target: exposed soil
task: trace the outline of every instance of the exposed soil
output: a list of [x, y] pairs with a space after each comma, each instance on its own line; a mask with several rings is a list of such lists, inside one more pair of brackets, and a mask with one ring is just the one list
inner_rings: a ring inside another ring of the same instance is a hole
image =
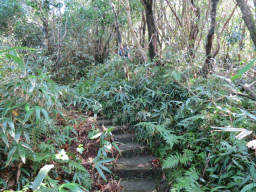
[[[97, 171], [93, 166], [93, 162], [92, 164], [93, 159], [97, 156], [98, 150], [100, 146], [100, 141], [99, 139], [93, 140], [89, 139], [88, 136], [88, 132], [94, 128], [97, 128], [102, 131], [105, 128], [97, 126], [95, 119], [91, 117], [90, 119], [90, 117], [85, 121], [78, 121], [74, 126], [74, 127], [78, 134], [77, 139], [77, 141], [72, 143], [72, 145], [68, 146], [67, 146], [66, 150], [71, 151], [77, 155], [81, 160], [83, 166], [87, 169], [91, 176], [92, 182], [92, 187], [91, 191], [110, 192], [117, 192], [121, 191], [121, 188], [118, 181], [113, 178], [113, 176], [105, 172], [104, 173], [107, 178], [107, 182], [106, 182], [102, 179]], [[110, 159], [111, 158], [115, 158], [116, 159], [118, 155], [117, 151], [114, 148], [109, 154]], [[83, 144], [83, 148], [85, 149], [82, 154], [79, 154], [76, 150], [79, 144]], [[82, 114], [72, 113], [74, 114], [69, 114], [69, 118], [76, 118], [77, 116]]]

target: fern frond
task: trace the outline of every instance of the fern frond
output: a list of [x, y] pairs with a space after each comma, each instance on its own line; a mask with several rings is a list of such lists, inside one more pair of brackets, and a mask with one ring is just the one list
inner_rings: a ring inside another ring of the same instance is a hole
[[186, 149], [185, 149], [183, 154], [184, 155], [180, 156], [180, 163], [184, 165], [185, 165], [189, 164], [187, 163], [193, 160], [194, 155], [193, 151]]
[[68, 166], [70, 170], [74, 171], [78, 171], [87, 172], [87, 170], [79, 163], [75, 161], [71, 161], [73, 160], [69, 161]]
[[177, 136], [171, 133], [171, 131], [165, 128], [164, 125], [156, 125], [152, 122], [144, 122], [137, 125], [141, 125], [147, 128], [147, 130], [149, 130], [154, 134], [156, 132], [158, 132], [161, 138], [163, 138], [167, 145], [168, 144], [172, 150], [173, 145], [179, 143], [179, 139], [181, 139], [181, 137], [179, 136]]
[[188, 162], [192, 161], [194, 156], [193, 151], [186, 149], [183, 154], [177, 153], [174, 155], [172, 155], [168, 157], [163, 162], [163, 169], [167, 169], [176, 167], [178, 164], [187, 165], [188, 163]]
[[194, 123], [196, 121], [205, 119], [205, 116], [201, 114], [197, 114], [197, 115], [192, 116], [185, 119], [181, 121], [176, 125], [181, 126], [183, 126], [187, 128], [188, 127]]
[[176, 167], [179, 163], [180, 162], [180, 158], [179, 154], [174, 154], [176, 155], [172, 155], [168, 157], [168, 158], [164, 160], [162, 165], [163, 169], [167, 169]]
[[170, 135], [162, 135], [162, 136], [165, 141], [170, 147], [172, 149], [175, 144], [179, 143], [179, 137], [173, 134], [168, 134]]
[[195, 168], [193, 167], [191, 168], [185, 172], [184, 176], [180, 177], [176, 179], [176, 183], [173, 186], [172, 191], [180, 191], [185, 189], [185, 191], [190, 192], [201, 192], [202, 190], [199, 185], [197, 181], [199, 178], [198, 174]]

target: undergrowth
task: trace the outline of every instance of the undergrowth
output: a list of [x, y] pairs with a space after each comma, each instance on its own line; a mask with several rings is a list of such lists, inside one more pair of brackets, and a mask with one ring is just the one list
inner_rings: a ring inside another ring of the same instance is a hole
[[[160, 67], [150, 63], [145, 65], [128, 63], [129, 70], [128, 74], [130, 79], [126, 79], [123, 67], [123, 60], [117, 57], [102, 65], [93, 65], [84, 78], [69, 86], [61, 86], [52, 81], [49, 74], [38, 70], [28, 71], [24, 62], [14, 49], [1, 51], [0, 94], [0, 121], [1, 133], [0, 152], [1, 176], [0, 185], [1, 189], [14, 188], [18, 190], [27, 191], [31, 189], [41, 191], [90, 190], [91, 182], [89, 173], [82, 165], [76, 154], [64, 151], [62, 145], [71, 144], [74, 139], [71, 135], [77, 136], [76, 130], [71, 126], [60, 125], [59, 121], [64, 118], [63, 112], [68, 109], [76, 108], [89, 114], [97, 115], [102, 114], [121, 124], [130, 124], [130, 128], [136, 132], [138, 140], [147, 144], [155, 155], [159, 158], [171, 191], [185, 191], [189, 192], [208, 191], [252, 191], [256, 188], [255, 177], [255, 154], [246, 145], [245, 136], [237, 136], [232, 132], [230, 133], [231, 128], [242, 128], [253, 132], [246, 138], [253, 139], [256, 119], [255, 101], [242, 94], [232, 80], [222, 77], [213, 75], [207, 79], [193, 78], [186, 80], [183, 74], [168, 66]], [[100, 134], [94, 133], [95, 138], [100, 138], [100, 148], [97, 156], [93, 161], [95, 168], [103, 179], [107, 179], [103, 171], [111, 172], [104, 164], [114, 160], [106, 155], [110, 150], [109, 146], [119, 149], [115, 143], [111, 143], [108, 139], [111, 134], [111, 129]], [[55, 178], [60, 177], [67, 178], [64, 183]], [[81, 145], [77, 151], [83, 153], [84, 149]], [[217, 132], [216, 128], [229, 132]], [[6, 172], [9, 178], [3, 179]], [[12, 182], [14, 186], [10, 186]]]
[[141, 65], [129, 64], [129, 81], [125, 77], [122, 65], [123, 61], [118, 58], [114, 58], [103, 65], [96, 66], [89, 71], [86, 80], [81, 80], [75, 84], [76, 97], [80, 98], [77, 103], [71, 102], [77, 106], [92, 110], [95, 113], [101, 113], [120, 123], [129, 123], [137, 133], [137, 139], [147, 143], [160, 159], [168, 181], [170, 185], [170, 191], [244, 191], [252, 191], [255, 187], [255, 164], [255, 155], [246, 146], [246, 141], [236, 139], [233, 133], [216, 132], [211, 126], [226, 128], [224, 127], [245, 128], [253, 131], [255, 127], [256, 114], [254, 101], [244, 96], [231, 80], [218, 76], [213, 75], [207, 79], [194, 78], [189, 81], [185, 81], [183, 74], [168, 67], [159, 67], [151, 64]]
[[[66, 189], [89, 190], [91, 186], [91, 181], [89, 173], [80, 163], [80, 161], [74, 153], [67, 154], [65, 150], [61, 148], [62, 145], [68, 143], [72, 140], [71, 135], [76, 133], [73, 127], [60, 125], [57, 120], [63, 118], [62, 96], [65, 91], [64, 87], [58, 85], [50, 79], [50, 75], [39, 70], [33, 71], [29, 71], [23, 59], [18, 54], [16, 49], [25, 49], [18, 47], [0, 51], [0, 126], [1, 130], [0, 147], [0, 190], [13, 189], [24, 191], [30, 191], [31, 188], [34, 191], [66, 191]], [[65, 182], [55, 178], [68, 178]], [[49, 176], [46, 175], [49, 171]]]

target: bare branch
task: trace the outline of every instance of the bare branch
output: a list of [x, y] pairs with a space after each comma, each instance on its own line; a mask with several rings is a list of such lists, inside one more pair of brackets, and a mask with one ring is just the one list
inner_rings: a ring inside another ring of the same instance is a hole
[[182, 23], [177, 14], [170, 4], [171, 3], [167, 0], [166, 1], [168, 5], [175, 17], [181, 27], [183, 26]]

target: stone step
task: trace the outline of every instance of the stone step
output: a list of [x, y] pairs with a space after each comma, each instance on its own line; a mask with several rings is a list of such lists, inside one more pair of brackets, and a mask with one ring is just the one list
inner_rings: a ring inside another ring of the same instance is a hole
[[119, 144], [120, 153], [122, 157], [131, 157], [136, 156], [143, 153], [144, 154], [148, 153], [147, 152], [147, 148], [145, 146], [139, 145], [141, 144], [130, 142], [132, 143], [128, 143], [124, 144], [123, 143]]
[[144, 155], [146, 156], [140, 156], [132, 157], [128, 158], [122, 157], [119, 159], [117, 161], [114, 167], [113, 172], [115, 172], [119, 177], [124, 178], [156, 178], [161, 177], [161, 168], [154, 168], [152, 165], [152, 160], [154, 160], [154, 158], [153, 157], [149, 155]]
[[114, 135], [114, 140], [121, 143], [129, 143], [134, 141], [135, 139], [135, 135], [134, 134], [126, 133], [127, 134]]
[[97, 125], [102, 126], [100, 125], [108, 126], [113, 125], [113, 124], [112, 120], [100, 119], [102, 120], [97, 120]]
[[149, 179], [127, 179], [125, 180], [121, 180], [120, 184], [122, 187], [122, 192], [155, 192], [156, 190], [156, 184], [155, 180]]

